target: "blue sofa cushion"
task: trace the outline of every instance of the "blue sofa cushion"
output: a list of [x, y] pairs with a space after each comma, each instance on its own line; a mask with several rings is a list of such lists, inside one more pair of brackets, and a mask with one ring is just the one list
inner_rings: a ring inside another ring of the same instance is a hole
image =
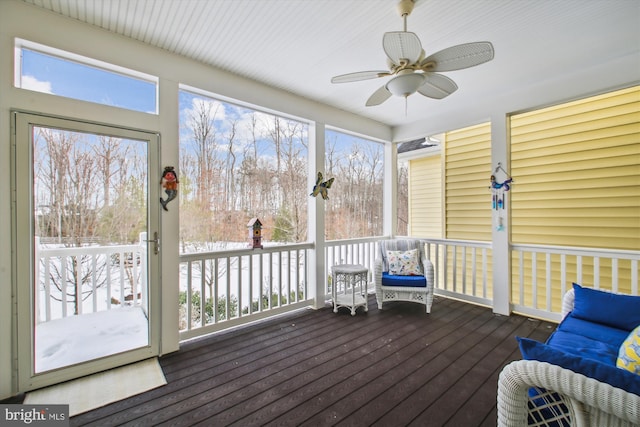
[[587, 358], [577, 356], [552, 347], [548, 345], [529, 339], [520, 337], [516, 337], [519, 343], [520, 350], [525, 360], [536, 360], [551, 363], [570, 370], [609, 384], [613, 386], [638, 395], [640, 396], [640, 381], [637, 375], [623, 369], [603, 363]]
[[576, 318], [571, 313], [559, 324], [556, 330], [549, 338], [546, 343], [555, 348], [574, 355], [588, 358], [602, 362], [610, 365], [615, 366], [620, 346], [624, 341], [628, 335], [626, 331]]
[[382, 272], [382, 286], [409, 287], [426, 287], [426, 280], [425, 276], [409, 276], [391, 275], [387, 272]]
[[614, 327], [615, 328], [626, 330], [627, 334], [640, 324], [640, 296], [620, 295], [589, 288], [585, 288], [575, 283], [574, 282], [573, 287], [575, 295], [575, 301], [572, 316], [578, 318]]

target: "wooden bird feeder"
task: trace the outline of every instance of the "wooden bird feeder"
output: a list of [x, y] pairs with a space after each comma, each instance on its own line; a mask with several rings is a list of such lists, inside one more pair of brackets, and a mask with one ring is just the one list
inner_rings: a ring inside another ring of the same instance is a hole
[[257, 217], [252, 219], [248, 222], [247, 226], [249, 230], [249, 236], [250, 244], [252, 248], [264, 248], [261, 242], [262, 236], [262, 223]]

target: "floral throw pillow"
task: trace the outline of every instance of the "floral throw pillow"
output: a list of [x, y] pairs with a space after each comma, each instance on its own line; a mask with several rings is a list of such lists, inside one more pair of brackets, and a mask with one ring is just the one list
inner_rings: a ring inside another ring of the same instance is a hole
[[389, 275], [423, 275], [418, 259], [419, 253], [418, 248], [406, 251], [387, 251], [387, 259], [389, 267]]
[[640, 325], [632, 331], [620, 347], [618, 356], [616, 366], [634, 373], [640, 375]]

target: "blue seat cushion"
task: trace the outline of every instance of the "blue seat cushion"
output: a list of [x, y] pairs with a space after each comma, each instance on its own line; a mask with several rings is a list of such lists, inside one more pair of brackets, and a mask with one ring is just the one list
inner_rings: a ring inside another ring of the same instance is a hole
[[426, 280], [425, 276], [417, 276], [391, 275], [387, 272], [382, 272], [382, 286], [405, 287], [426, 287]]
[[599, 381], [608, 383], [613, 386], [635, 394], [640, 396], [640, 382], [637, 375], [629, 371], [597, 361], [589, 358], [578, 356], [566, 352], [556, 347], [534, 341], [530, 339], [520, 337], [516, 337], [523, 357], [527, 360], [536, 360], [551, 363], [595, 379]]
[[600, 324], [591, 322], [575, 317], [570, 313], [558, 326], [556, 330], [549, 338], [546, 343], [551, 346], [567, 353], [601, 362], [611, 366], [615, 366], [620, 347], [628, 335], [627, 331]]

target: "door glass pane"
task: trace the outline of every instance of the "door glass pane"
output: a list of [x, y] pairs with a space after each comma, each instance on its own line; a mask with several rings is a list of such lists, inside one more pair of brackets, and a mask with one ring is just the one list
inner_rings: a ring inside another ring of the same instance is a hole
[[34, 324], [35, 372], [39, 373], [115, 354], [149, 345], [147, 264], [148, 194], [147, 158], [148, 142], [44, 127], [33, 127], [33, 172], [34, 282], [32, 297]]

